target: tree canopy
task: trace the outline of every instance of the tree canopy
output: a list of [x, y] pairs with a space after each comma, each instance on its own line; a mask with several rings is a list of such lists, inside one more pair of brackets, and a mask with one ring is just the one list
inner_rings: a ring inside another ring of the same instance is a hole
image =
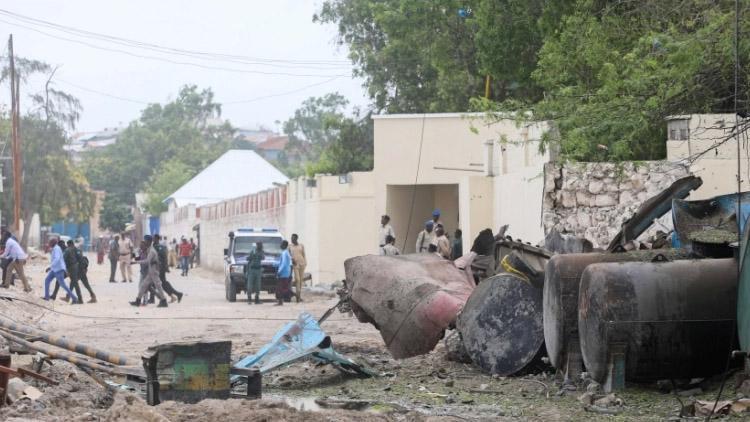
[[[363, 77], [375, 110], [395, 113], [468, 111], [473, 110], [533, 111], [534, 119], [555, 121], [560, 136], [561, 150], [569, 159], [588, 160], [663, 159], [666, 115], [731, 111], [733, 102], [733, 72], [734, 2], [725, 0], [646, 0], [635, 2], [609, 2], [601, 0], [386, 0], [375, 2], [364, 0], [326, 0], [313, 20], [337, 25], [339, 42], [348, 46], [356, 74]], [[746, 111], [750, 57], [747, 40], [740, 40], [740, 106]], [[740, 0], [740, 33], [750, 31], [750, 0]], [[489, 99], [483, 99], [485, 77], [491, 80]]]

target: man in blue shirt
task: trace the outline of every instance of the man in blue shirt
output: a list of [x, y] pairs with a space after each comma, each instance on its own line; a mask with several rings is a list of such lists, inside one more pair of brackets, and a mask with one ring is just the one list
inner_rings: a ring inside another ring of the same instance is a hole
[[285, 239], [281, 244], [280, 247], [282, 251], [281, 253], [279, 265], [277, 271], [277, 277], [278, 281], [276, 291], [277, 306], [283, 305], [284, 300], [291, 296], [291, 291], [290, 287], [291, 279], [291, 268], [292, 264], [291, 256], [288, 249], [288, 243]]
[[58, 284], [64, 289], [72, 300], [72, 303], [78, 303], [78, 297], [73, 293], [65, 282], [65, 274], [67, 269], [63, 257], [63, 252], [56, 240], [52, 239], [49, 244], [50, 250], [50, 265], [49, 270], [45, 279], [44, 288], [44, 300], [47, 301], [50, 299], [49, 294], [49, 286], [53, 279], [56, 279]]

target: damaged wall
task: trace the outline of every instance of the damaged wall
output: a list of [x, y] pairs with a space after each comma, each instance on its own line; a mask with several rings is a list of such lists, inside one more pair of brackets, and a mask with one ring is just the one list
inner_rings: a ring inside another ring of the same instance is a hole
[[[676, 180], [690, 174], [685, 166], [664, 161], [649, 161], [651, 162], [599, 163], [549, 163], [545, 165], [544, 197], [543, 202], [543, 222], [545, 233], [554, 228], [563, 233], [568, 233], [584, 237], [592, 242], [594, 247], [605, 248], [620, 229], [622, 222], [631, 216], [644, 201], [670, 186]], [[671, 230], [671, 216], [668, 214], [659, 221]], [[640, 237], [642, 238], [652, 235], [660, 228], [654, 225]]]

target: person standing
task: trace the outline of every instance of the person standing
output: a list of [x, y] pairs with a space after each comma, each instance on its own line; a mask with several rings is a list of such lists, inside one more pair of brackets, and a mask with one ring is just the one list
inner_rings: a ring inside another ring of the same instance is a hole
[[[79, 250], [77, 252], [78, 257], [79, 277], [80, 281], [83, 285], [90, 295], [90, 299], [87, 303], [97, 303], [97, 299], [95, 294], [92, 289], [87, 276], [88, 269], [89, 265], [89, 261], [87, 257]], [[82, 301], [82, 296], [78, 298]]]
[[44, 295], [43, 300], [48, 301], [50, 300], [49, 291], [49, 286], [54, 278], [60, 286], [61, 285], [68, 295], [73, 299], [73, 303], [77, 303], [78, 299], [65, 283], [64, 278], [66, 271], [66, 266], [63, 257], [63, 253], [57, 241], [53, 239], [49, 242], [50, 254], [50, 265], [44, 283]]
[[451, 260], [455, 260], [463, 256], [462, 235], [462, 229], [456, 229], [454, 233], [454, 239], [452, 243], [452, 249]]
[[168, 256], [169, 260], [169, 268], [173, 268], [177, 266], [177, 254], [178, 248], [176, 239], [173, 238], [169, 245], [169, 252]]
[[247, 264], [245, 269], [247, 300], [248, 305], [252, 303], [251, 297], [253, 292], [255, 295], [254, 304], [260, 304], [259, 295], [261, 287], [262, 273], [262, 262], [265, 257], [262, 242], [257, 242], [255, 248], [250, 253], [247, 259]]
[[149, 235], [144, 235], [145, 256], [132, 263], [137, 264], [146, 265], [146, 270], [144, 279], [139, 287], [139, 291], [135, 301], [129, 303], [133, 306], [141, 306], [142, 299], [152, 284], [155, 288], [155, 294], [160, 300], [158, 307], [167, 307], [168, 305], [158, 274], [160, 265], [158, 255], [156, 251], [152, 246], [153, 238]]
[[446, 237], [444, 227], [440, 223], [435, 230], [436, 239], [434, 243], [437, 247], [437, 251], [439, 255], [446, 259], [451, 259], [451, 247], [450, 240]]
[[111, 269], [109, 283], [116, 283], [115, 277], [117, 266], [119, 259], [119, 236], [116, 235], [110, 242], [109, 245], [108, 258], [110, 262]]
[[288, 249], [289, 243], [285, 240], [281, 242], [280, 248], [282, 249], [279, 265], [277, 271], [277, 278], [278, 280], [276, 288], [276, 292], [277, 306], [281, 306], [286, 298], [289, 297], [290, 292], [291, 272], [291, 256]]
[[130, 238], [123, 232], [121, 241], [119, 245], [119, 260], [120, 264], [121, 274], [123, 278], [122, 282], [132, 282], [132, 274], [131, 263], [132, 257], [134, 250], [134, 246]]
[[24, 291], [27, 293], [31, 291], [28, 281], [25, 275], [24, 268], [28, 256], [17, 241], [10, 232], [4, 231], [2, 235], [5, 246], [2, 258], [8, 260], [8, 264], [2, 282], [2, 287], [7, 288], [9, 287], [13, 272], [14, 270], [22, 282], [24, 287]]
[[194, 268], [196, 252], [197, 252], [197, 245], [194, 241], [193, 238], [190, 238], [190, 269]]
[[170, 296], [171, 302], [175, 302], [175, 299], [179, 304], [184, 294], [176, 290], [166, 278], [166, 273], [169, 272], [168, 257], [167, 246], [160, 244], [161, 236], [157, 234], [153, 238], [154, 248], [157, 252], [159, 260], [159, 277], [164, 291]]
[[437, 208], [433, 210], [432, 216], [433, 226], [436, 227], [442, 224], [442, 221], [440, 221], [441, 213], [440, 209]]
[[388, 235], [386, 238], [386, 243], [381, 250], [382, 255], [389, 256], [395, 256], [400, 255], [400, 251], [395, 245], [395, 237]]
[[181, 276], [188, 276], [188, 271], [190, 264], [190, 258], [192, 251], [190, 243], [188, 243], [187, 239], [183, 237], [179, 248], [180, 264], [182, 271]]
[[294, 233], [291, 237], [291, 244], [289, 247], [290, 254], [292, 259], [294, 283], [295, 283], [295, 295], [297, 303], [302, 302], [301, 293], [304, 281], [304, 273], [307, 263], [304, 245], [298, 242], [298, 235]]
[[433, 226], [434, 224], [432, 220], [425, 221], [425, 226], [424, 230], [420, 232], [417, 238], [416, 245], [416, 253], [425, 253], [429, 251], [429, 246], [432, 242], [433, 232]]
[[100, 265], [103, 263], [105, 252], [106, 245], [105, 244], [103, 236], [100, 235], [96, 242], [97, 260], [97, 264]]
[[387, 215], [382, 215], [379, 230], [379, 249], [381, 256], [383, 253], [383, 247], [387, 244], [386, 240], [387, 236], [391, 236], [395, 238], [395, 233], [392, 227], [389, 223], [391, 218]]

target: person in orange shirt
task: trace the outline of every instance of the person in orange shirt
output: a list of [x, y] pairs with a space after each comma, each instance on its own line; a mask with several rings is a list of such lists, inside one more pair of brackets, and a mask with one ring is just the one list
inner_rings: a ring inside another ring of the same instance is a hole
[[181, 276], [187, 276], [190, 265], [190, 259], [192, 252], [192, 246], [184, 236], [179, 246], [180, 263], [182, 271]]

